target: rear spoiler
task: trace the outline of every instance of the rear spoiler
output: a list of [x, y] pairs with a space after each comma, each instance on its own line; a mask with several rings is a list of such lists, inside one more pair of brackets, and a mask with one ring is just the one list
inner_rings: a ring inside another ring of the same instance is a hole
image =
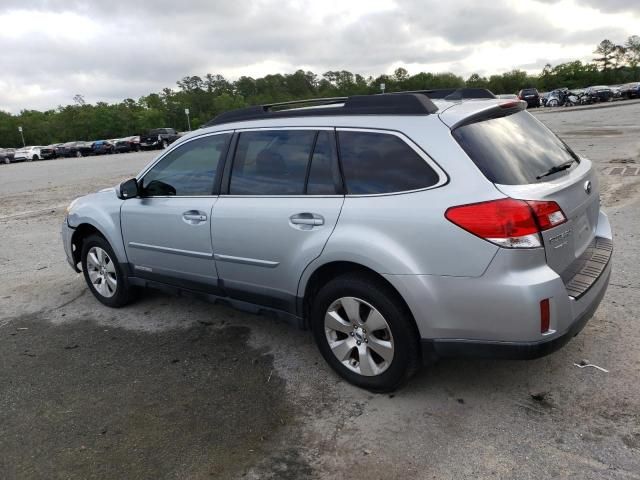
[[509, 100], [509, 101], [492, 105], [489, 107], [474, 113], [460, 120], [451, 127], [451, 130], [470, 124], [492, 119], [504, 117], [517, 113], [526, 109], [526, 102], [521, 100]]

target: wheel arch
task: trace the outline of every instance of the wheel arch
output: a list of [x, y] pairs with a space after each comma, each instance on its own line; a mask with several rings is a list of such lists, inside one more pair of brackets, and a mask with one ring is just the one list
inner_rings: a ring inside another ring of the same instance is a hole
[[96, 234], [106, 239], [106, 236], [95, 226], [89, 223], [82, 223], [76, 227], [71, 237], [72, 253], [74, 264], [77, 265], [81, 260], [81, 255], [83, 243], [85, 239], [94, 234]]
[[413, 314], [406, 301], [398, 289], [386, 278], [375, 270], [362, 264], [350, 261], [331, 261], [318, 266], [311, 272], [303, 276], [300, 282], [298, 294], [299, 304], [299, 311], [303, 319], [305, 327], [309, 327], [311, 302], [319, 290], [331, 280], [340, 276], [351, 273], [358, 274], [378, 282], [386, 287], [401, 304], [411, 318], [412, 322], [418, 334], [419, 330]]

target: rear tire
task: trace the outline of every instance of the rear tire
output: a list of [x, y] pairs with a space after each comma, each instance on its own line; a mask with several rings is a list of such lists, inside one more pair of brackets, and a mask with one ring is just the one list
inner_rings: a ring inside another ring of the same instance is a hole
[[167, 149], [169, 145], [167, 141], [165, 140], [163, 140], [162, 143], [162, 149]]
[[331, 281], [320, 290], [313, 301], [311, 312], [311, 324], [315, 340], [321, 353], [329, 365], [341, 376], [354, 385], [378, 393], [393, 391], [405, 383], [417, 370], [420, 364], [419, 335], [411, 314], [395, 292], [380, 280], [360, 274], [346, 274]]
[[86, 238], [83, 243], [81, 255], [82, 268], [85, 280], [89, 289], [96, 298], [105, 305], [114, 308], [122, 307], [133, 301], [133, 290], [130, 286], [126, 275], [122, 270], [110, 245], [102, 236], [95, 234]]

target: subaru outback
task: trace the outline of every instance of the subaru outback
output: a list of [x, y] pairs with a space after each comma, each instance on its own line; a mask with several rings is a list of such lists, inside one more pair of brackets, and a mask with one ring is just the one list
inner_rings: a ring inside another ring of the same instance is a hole
[[532, 359], [555, 351], [575, 336], [592, 316], [607, 289], [611, 269], [612, 235], [608, 218], [600, 209], [598, 178], [592, 162], [579, 155], [525, 110], [524, 101], [463, 97], [430, 98], [431, 91], [329, 99], [253, 107], [221, 114], [204, 127], [179, 139], [135, 177], [117, 186], [74, 200], [68, 207], [61, 231], [70, 266], [82, 274], [96, 299], [109, 307], [124, 307], [142, 286], [186, 292], [255, 313], [272, 313], [310, 329], [322, 355], [337, 373], [355, 385], [374, 391], [390, 391], [402, 385], [422, 364], [449, 357]]

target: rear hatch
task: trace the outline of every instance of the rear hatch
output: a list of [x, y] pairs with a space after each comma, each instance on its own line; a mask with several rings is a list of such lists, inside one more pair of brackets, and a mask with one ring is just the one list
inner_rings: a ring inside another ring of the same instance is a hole
[[556, 202], [566, 217], [566, 221], [541, 232], [548, 265], [561, 276], [566, 283], [570, 282], [592, 250], [599, 216], [599, 184], [595, 170], [589, 160], [578, 156], [561, 140], [528, 112], [512, 108], [500, 116], [477, 116], [469, 122], [460, 121], [451, 131], [454, 137], [485, 176], [503, 193], [512, 198], [533, 201]]

